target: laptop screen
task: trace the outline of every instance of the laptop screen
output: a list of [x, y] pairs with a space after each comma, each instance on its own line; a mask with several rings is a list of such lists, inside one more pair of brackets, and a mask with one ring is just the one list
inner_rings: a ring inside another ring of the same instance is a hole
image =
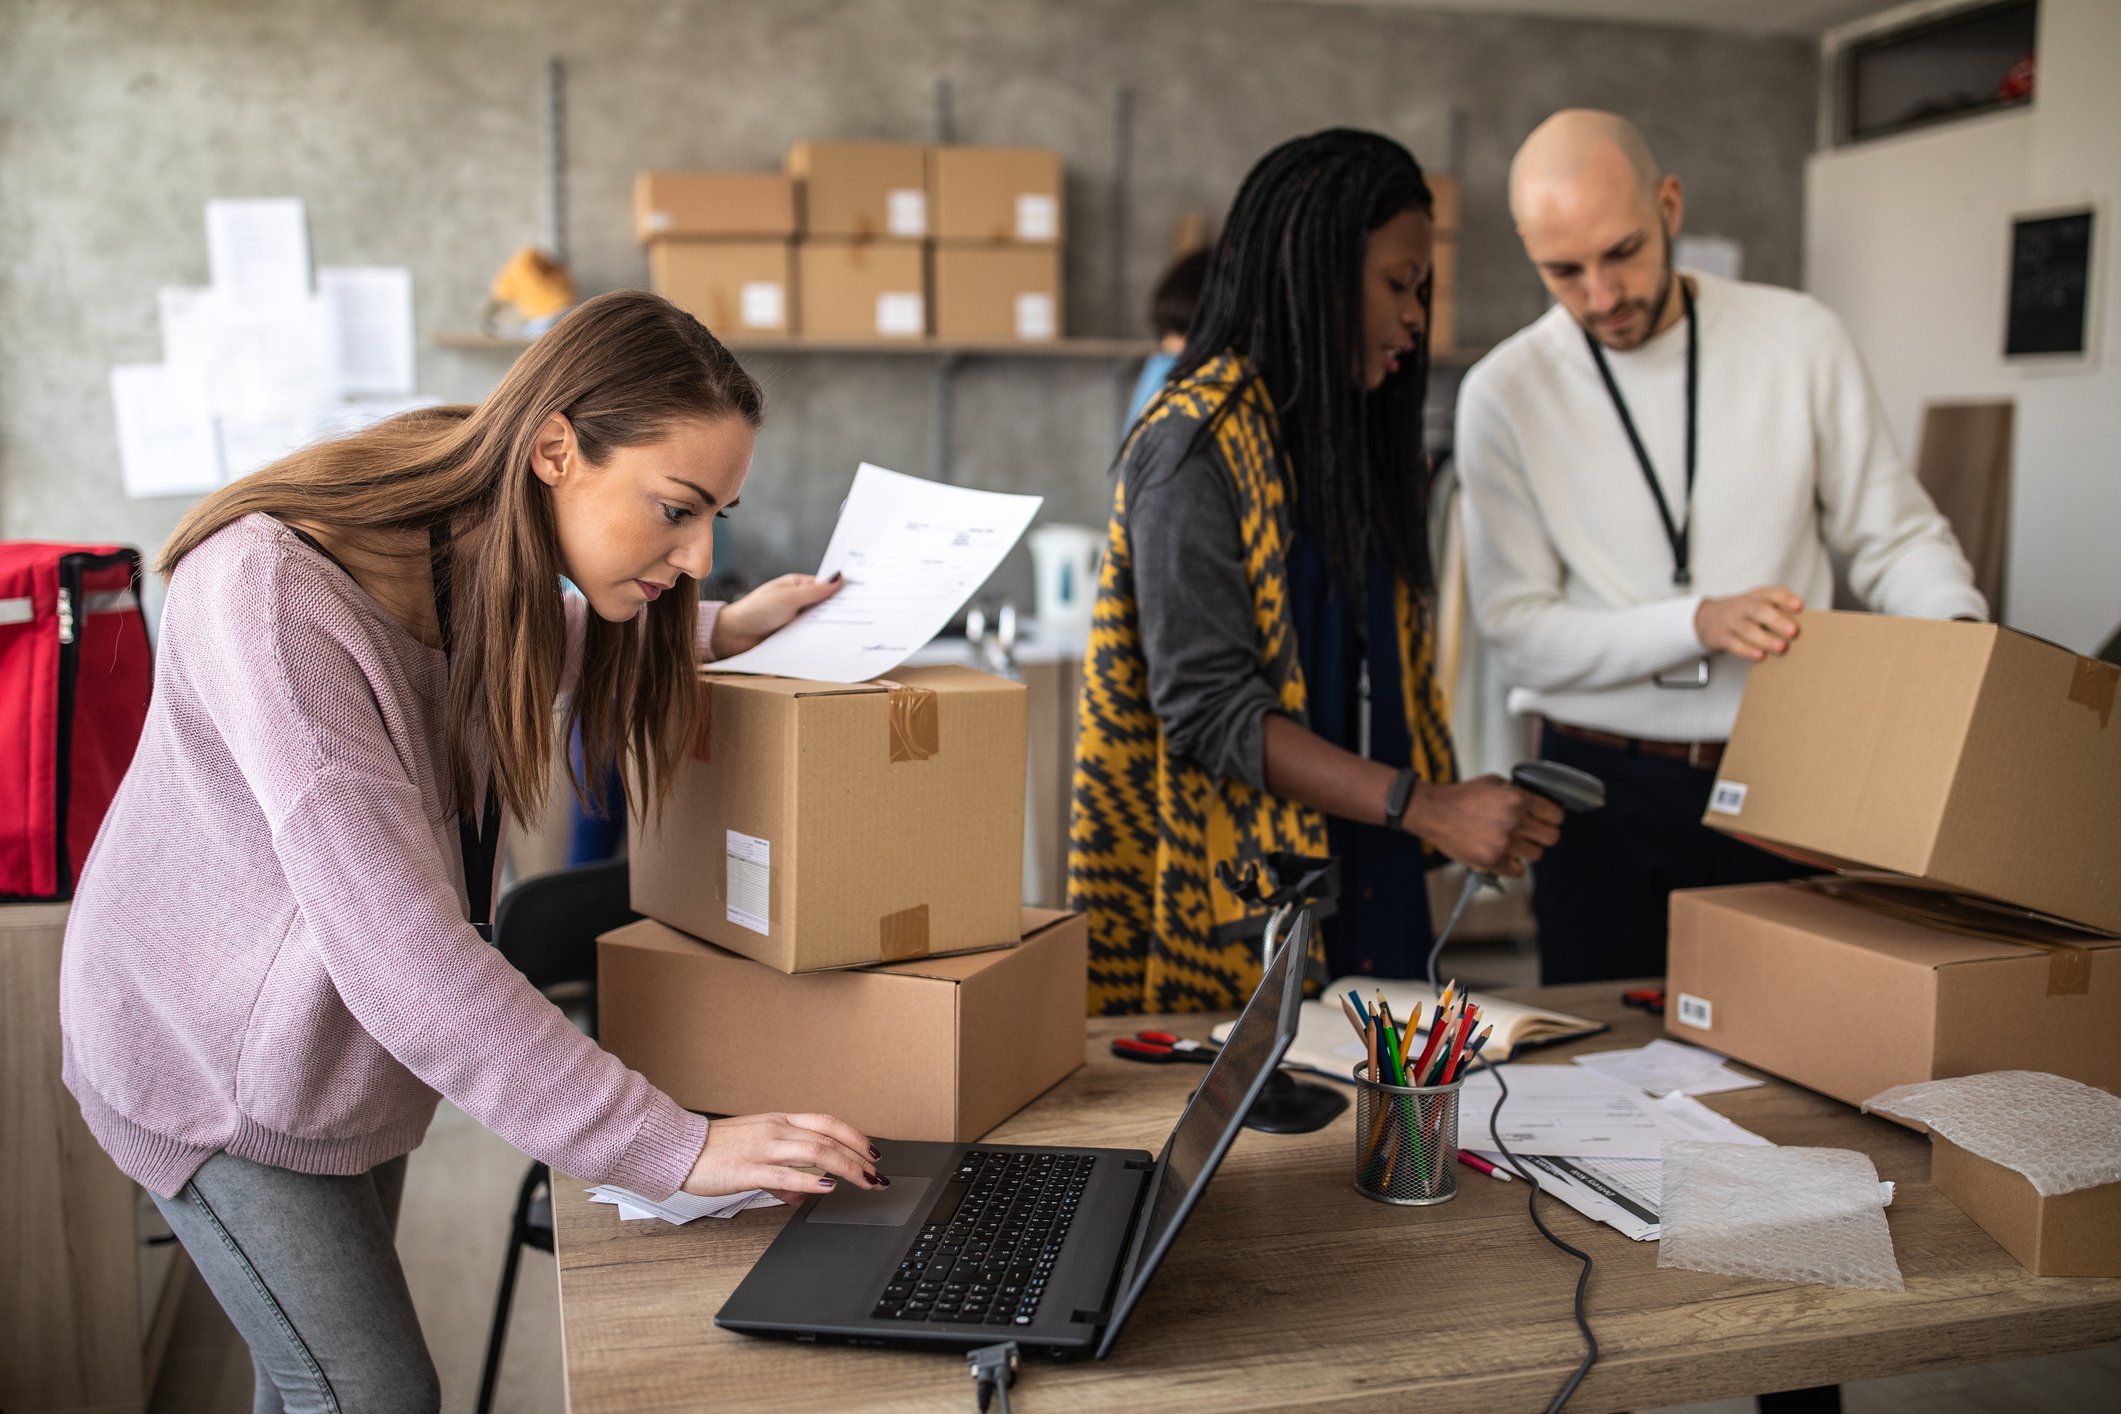
[[1311, 916], [1305, 911], [1291, 929], [1167, 1141], [1158, 1160], [1147, 1205], [1110, 1320], [1097, 1353], [1102, 1358], [1241, 1127], [1244, 1118], [1294, 1038], [1302, 992], [1303, 962], [1311, 936]]

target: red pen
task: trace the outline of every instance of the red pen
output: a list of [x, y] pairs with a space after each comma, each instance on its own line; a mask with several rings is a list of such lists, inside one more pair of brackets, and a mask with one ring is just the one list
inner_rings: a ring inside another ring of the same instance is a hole
[[1511, 1175], [1483, 1158], [1461, 1149], [1458, 1153], [1459, 1160], [1467, 1166], [1492, 1178], [1502, 1181], [1511, 1181]]

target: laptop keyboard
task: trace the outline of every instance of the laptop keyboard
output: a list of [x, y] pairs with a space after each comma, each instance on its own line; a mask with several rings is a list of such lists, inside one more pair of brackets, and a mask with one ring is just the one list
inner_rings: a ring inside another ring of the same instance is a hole
[[1030, 1325], [1072, 1222], [1096, 1157], [1092, 1155], [968, 1150], [871, 1313], [877, 1318], [1004, 1326]]

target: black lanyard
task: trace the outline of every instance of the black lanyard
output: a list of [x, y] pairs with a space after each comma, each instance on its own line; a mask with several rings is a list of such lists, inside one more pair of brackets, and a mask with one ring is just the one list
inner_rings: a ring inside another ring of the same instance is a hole
[[1654, 499], [1674, 557], [1673, 586], [1682, 589], [1691, 587], [1690, 546], [1691, 497], [1695, 482], [1697, 457], [1698, 369], [1697, 356], [1697, 322], [1693, 298], [1682, 277], [1678, 276], [1687, 326], [1686, 365], [1686, 423], [1684, 520], [1675, 520], [1626, 403], [1597, 340], [1586, 330], [1587, 343]]
[[[459, 813], [460, 843], [470, 921], [481, 937], [492, 942], [492, 884], [500, 833], [500, 813], [494, 769], [491, 762], [481, 828]], [[437, 522], [430, 529], [431, 565], [437, 621], [446, 659], [452, 650], [452, 557], [447, 523]]]

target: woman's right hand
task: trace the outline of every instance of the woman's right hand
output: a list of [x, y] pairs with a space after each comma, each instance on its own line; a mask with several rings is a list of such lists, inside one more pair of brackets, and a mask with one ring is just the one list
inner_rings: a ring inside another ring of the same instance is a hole
[[[881, 1154], [862, 1133], [829, 1115], [768, 1113], [711, 1120], [705, 1145], [682, 1186], [683, 1191], [702, 1196], [717, 1196], [761, 1188], [788, 1202], [831, 1191], [841, 1180], [869, 1190], [890, 1186], [875, 1168]], [[807, 1168], [824, 1169], [823, 1176], [800, 1171]]]
[[1451, 785], [1420, 783], [1403, 819], [1404, 827], [1450, 858], [1474, 870], [1504, 876], [1518, 876], [1558, 840], [1562, 809], [1543, 797], [1516, 788], [1499, 777], [1490, 775]]

